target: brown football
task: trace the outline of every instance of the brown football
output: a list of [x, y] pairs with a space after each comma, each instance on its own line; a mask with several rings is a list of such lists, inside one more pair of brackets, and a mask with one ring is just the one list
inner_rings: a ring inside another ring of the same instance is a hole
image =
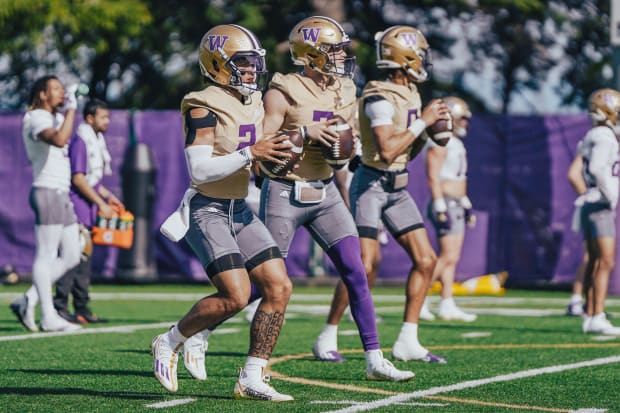
[[293, 170], [296, 163], [298, 163], [303, 153], [303, 138], [299, 130], [299, 129], [291, 131], [282, 131], [275, 136], [287, 135], [289, 143], [294, 145], [292, 148], [281, 151], [290, 155], [290, 158], [285, 159], [285, 164], [280, 164], [269, 161], [259, 161], [259, 169], [267, 176], [271, 178], [283, 177]]
[[440, 119], [426, 129], [426, 131], [430, 138], [437, 144], [441, 146], [445, 146], [453, 135], [453, 124], [451, 115], [449, 120]]
[[335, 124], [329, 127], [334, 130], [339, 134], [339, 139], [330, 147], [325, 145], [321, 145], [321, 149], [327, 163], [335, 167], [344, 165], [351, 159], [355, 152], [355, 145], [353, 131], [350, 125], [339, 115], [334, 115], [331, 119], [336, 118], [337, 120]]

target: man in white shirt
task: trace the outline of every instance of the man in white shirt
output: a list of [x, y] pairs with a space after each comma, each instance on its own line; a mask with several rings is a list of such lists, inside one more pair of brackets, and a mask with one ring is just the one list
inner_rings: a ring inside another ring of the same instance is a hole
[[616, 245], [616, 210], [619, 194], [618, 170], [620, 161], [618, 140], [616, 132], [620, 118], [620, 93], [612, 89], [602, 89], [594, 92], [589, 99], [589, 114], [592, 120], [592, 127], [584, 138], [580, 150], [583, 160], [583, 175], [587, 188], [586, 192], [575, 201], [575, 205], [580, 208], [580, 226], [587, 246], [588, 258], [584, 281], [584, 288], [587, 297], [586, 312], [582, 325], [582, 332], [589, 333], [620, 336], [620, 327], [614, 327], [606, 318], [605, 305], [610, 274], [614, 266]]
[[[77, 221], [69, 195], [71, 179], [67, 145], [72, 134], [77, 104], [76, 85], [65, 93], [65, 89], [57, 76], [49, 75], [36, 80], [30, 92], [29, 107], [23, 119], [23, 137], [29, 159], [32, 165], [34, 178], [30, 196], [30, 204], [35, 213], [35, 255], [32, 273], [33, 284], [24, 296], [20, 297], [11, 304], [11, 309], [26, 328], [32, 331], [38, 331], [35, 319], [35, 306], [39, 300], [41, 304], [41, 328], [45, 331], [68, 331], [79, 329], [79, 325], [73, 324], [60, 317], [53, 306], [52, 285], [65, 271], [78, 265], [80, 257], [79, 235]], [[63, 106], [66, 110], [66, 116], [61, 115], [60, 111]]]

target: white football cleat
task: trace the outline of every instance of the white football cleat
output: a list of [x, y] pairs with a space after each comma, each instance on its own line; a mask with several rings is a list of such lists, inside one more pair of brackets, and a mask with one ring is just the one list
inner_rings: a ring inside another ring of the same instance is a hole
[[154, 360], [154, 375], [163, 387], [171, 393], [175, 393], [178, 389], [177, 372], [178, 350], [171, 347], [169, 342], [167, 332], [154, 337], [151, 343], [151, 347]]
[[82, 329], [81, 325], [72, 323], [59, 316], [55, 316], [50, 319], [41, 319], [41, 330], [48, 332], [57, 332], [61, 331], [66, 332], [72, 332], [77, 331]]
[[587, 329], [586, 333], [591, 333], [598, 334], [614, 336], [620, 336], [620, 327], [613, 326], [609, 320], [607, 320], [605, 313], [599, 313], [591, 318], [590, 322], [585, 328]]
[[183, 358], [184, 364], [191, 376], [198, 380], [206, 380], [207, 376], [205, 364], [205, 354], [208, 348], [208, 343], [207, 339], [201, 331], [186, 340], [183, 349]]
[[434, 321], [436, 318], [432, 312], [430, 310], [427, 299], [425, 299], [425, 300], [422, 307], [421, 308], [419, 316], [419, 319], [427, 321]]
[[39, 330], [36, 324], [35, 317], [35, 308], [32, 306], [28, 306], [28, 299], [25, 294], [10, 304], [10, 308], [15, 315], [23, 326], [27, 329], [32, 332], [38, 332]]
[[235, 399], [245, 399], [267, 401], [278, 402], [291, 401], [295, 399], [291, 396], [277, 392], [269, 383], [270, 379], [270, 375], [263, 375], [262, 380], [251, 381], [242, 367], [239, 373], [239, 378], [234, 387], [233, 395]]
[[314, 343], [312, 348], [312, 352], [316, 359], [320, 361], [333, 362], [344, 362], [345, 358], [338, 352], [337, 348], [337, 344], [331, 340], [323, 338], [319, 336]]
[[448, 362], [444, 357], [436, 355], [432, 353], [422, 346], [418, 344], [414, 345], [397, 340], [392, 349], [392, 356], [395, 360], [402, 361], [415, 361], [444, 364]]
[[439, 318], [443, 320], [450, 321], [474, 322], [477, 318], [477, 315], [465, 312], [456, 305], [442, 307], [440, 303], [438, 314]]
[[592, 317], [587, 315], [584, 315], [582, 323], [582, 332], [584, 333], [588, 333], [589, 331], [589, 326], [592, 320]]
[[389, 360], [385, 359], [381, 352], [381, 359], [379, 363], [373, 363], [367, 361], [366, 376], [368, 380], [401, 382], [410, 380], [415, 377], [415, 373], [397, 369]]

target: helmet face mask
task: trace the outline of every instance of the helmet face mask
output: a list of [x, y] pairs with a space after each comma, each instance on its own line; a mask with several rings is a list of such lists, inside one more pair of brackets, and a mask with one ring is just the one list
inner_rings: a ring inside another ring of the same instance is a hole
[[[244, 96], [248, 96], [256, 91], [264, 89], [268, 75], [266, 68], [265, 57], [266, 53], [253, 33], [239, 25], [227, 24], [217, 26], [208, 31], [201, 40], [199, 51], [199, 64], [202, 74], [210, 80], [219, 85], [233, 88]], [[244, 82], [243, 77], [250, 73], [254, 74], [252, 82]]]
[[589, 98], [588, 103], [590, 116], [594, 124], [604, 125], [609, 127], [617, 133], [620, 119], [620, 92], [613, 89], [601, 89], [594, 92]]
[[430, 48], [425, 38], [421, 32], [413, 27], [405, 26], [392, 26], [384, 31], [380, 32], [375, 35], [377, 58], [376, 66], [380, 69], [403, 69], [411, 82], [421, 83], [429, 79], [432, 66], [432, 60]]
[[305, 65], [326, 75], [352, 78], [355, 70], [356, 57], [348, 55], [348, 49], [350, 45], [350, 40], [341, 25], [331, 18], [320, 16], [314, 16], [303, 20], [294, 27], [289, 36], [289, 44], [292, 60], [295, 65], [305, 66]]

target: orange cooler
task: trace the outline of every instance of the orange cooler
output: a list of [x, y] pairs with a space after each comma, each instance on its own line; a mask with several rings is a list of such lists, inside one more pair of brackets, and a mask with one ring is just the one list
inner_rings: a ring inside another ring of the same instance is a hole
[[134, 229], [134, 216], [128, 211], [124, 209], [116, 212], [112, 219], [108, 220], [100, 214], [97, 215], [96, 225], [92, 228], [93, 243], [97, 245], [109, 246], [113, 246], [126, 249], [131, 248], [133, 243]]

